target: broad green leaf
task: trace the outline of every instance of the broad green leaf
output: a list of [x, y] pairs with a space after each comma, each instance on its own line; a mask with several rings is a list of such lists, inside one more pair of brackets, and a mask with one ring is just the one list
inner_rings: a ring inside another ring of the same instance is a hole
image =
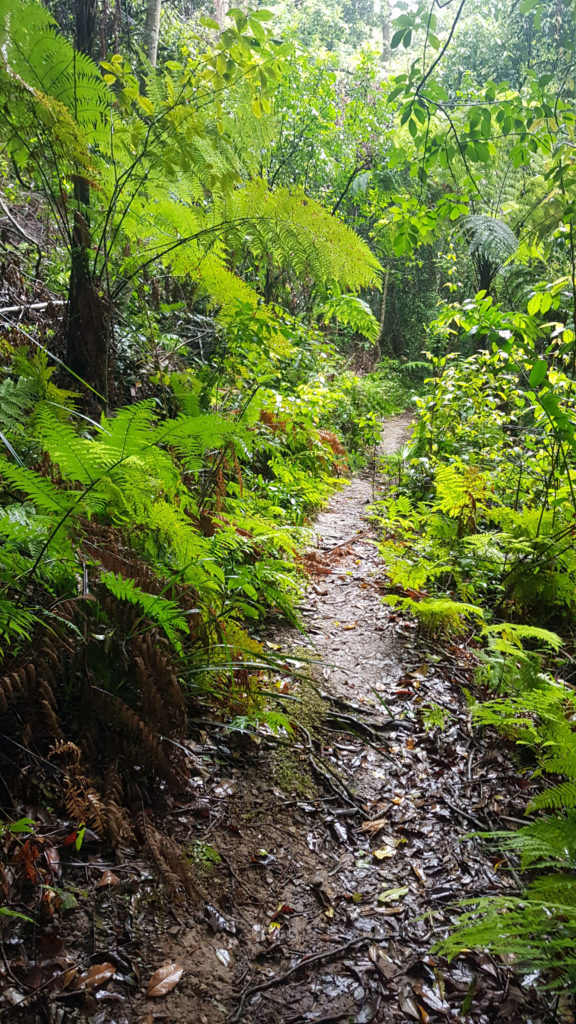
[[545, 378], [547, 373], [548, 367], [546, 360], [541, 359], [532, 365], [529, 377], [529, 383], [532, 388], [537, 388]]

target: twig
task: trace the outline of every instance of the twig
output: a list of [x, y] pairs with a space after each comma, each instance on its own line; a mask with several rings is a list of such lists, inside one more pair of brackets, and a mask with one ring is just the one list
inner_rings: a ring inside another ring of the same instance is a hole
[[378, 739], [378, 733], [398, 728], [406, 728], [411, 731], [414, 724], [404, 719], [389, 719], [369, 724], [361, 719], [351, 715], [341, 712], [329, 712], [326, 716], [326, 720], [336, 725], [341, 724], [355, 726], [359, 733], [365, 732], [373, 739]]
[[355, 541], [362, 539], [370, 535], [372, 531], [366, 530], [359, 533], [357, 533], [347, 539], [332, 547], [328, 548], [320, 548], [320, 554], [330, 554], [342, 548], [347, 546]]
[[30, 310], [44, 310], [51, 306], [63, 306], [67, 303], [63, 300], [51, 300], [47, 302], [27, 303], [5, 307], [0, 309], [0, 315], [11, 313], [22, 312]]
[[310, 750], [309, 757], [309, 761], [313, 769], [338, 796], [352, 807], [364, 818], [369, 817], [364, 810], [357, 804], [351, 791], [339, 776], [324, 763], [318, 764], [315, 756]]
[[255, 986], [248, 987], [242, 992], [237, 1010], [228, 1018], [232, 1024], [241, 1020], [242, 1013], [246, 1000], [256, 994], [282, 984], [303, 967], [310, 966], [317, 963], [322, 963], [341, 956], [350, 950], [370, 943], [372, 939], [366, 936], [352, 941], [328, 951], [303, 958], [287, 971]]
[[37, 279], [39, 277], [40, 265], [42, 260], [43, 254], [41, 246], [38, 240], [27, 232], [14, 217], [10, 210], [0, 196], [0, 206], [13, 228], [23, 239], [36, 248], [38, 254], [34, 272]]
[[448, 807], [465, 819], [469, 821], [481, 830], [485, 830], [487, 826], [485, 821], [484, 824], [480, 819], [470, 812], [454, 804], [442, 793], [441, 799]]
[[314, 751], [311, 734], [305, 726], [301, 723], [297, 723], [298, 730], [304, 734], [307, 740], [305, 748], [308, 752], [308, 756], [311, 767], [337, 795], [355, 809], [362, 817], [367, 818], [368, 816], [357, 803], [354, 794], [347, 785], [340, 777], [337, 772], [322, 760]]
[[351, 727], [336, 725], [331, 726], [323, 723], [319, 728], [327, 730], [331, 732], [342, 733], [360, 740], [366, 746], [372, 749], [385, 759], [396, 765], [397, 761], [378, 743], [373, 741], [364, 735], [361, 736], [358, 731], [354, 731]]

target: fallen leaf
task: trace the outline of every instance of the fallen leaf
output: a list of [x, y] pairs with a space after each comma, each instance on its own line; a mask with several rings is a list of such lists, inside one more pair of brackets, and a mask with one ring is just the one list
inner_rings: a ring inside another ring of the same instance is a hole
[[59, 853], [55, 847], [47, 847], [44, 851], [45, 856], [52, 874], [55, 878], [59, 878], [61, 874], [61, 867]]
[[420, 882], [424, 885], [426, 884], [426, 877], [423, 871], [418, 867], [414, 864], [410, 864], [414, 873]]
[[95, 888], [99, 888], [111, 885], [116, 885], [120, 883], [120, 879], [109, 869], [106, 869], [103, 873], [98, 882]]
[[404, 1014], [409, 1017], [418, 1021], [422, 1021], [418, 1005], [415, 1000], [409, 997], [400, 996], [398, 1000], [399, 1007]]
[[271, 921], [275, 921], [280, 915], [290, 915], [296, 913], [294, 908], [284, 903], [280, 903], [271, 918]]
[[375, 834], [380, 831], [388, 825], [388, 822], [384, 818], [380, 819], [376, 819], [372, 821], [364, 821], [360, 827], [360, 832], [365, 832]]
[[373, 851], [373, 856], [376, 860], [380, 861], [394, 856], [396, 852], [395, 848], [390, 846], [385, 846], [380, 848]]
[[146, 993], [148, 998], [154, 998], [161, 997], [172, 991], [181, 979], [184, 973], [184, 968], [176, 963], [170, 963], [156, 970], [150, 980]]
[[393, 888], [383, 891], [378, 897], [378, 903], [384, 903], [393, 902], [399, 900], [409, 892], [409, 886], [405, 886], [403, 887]]
[[3, 990], [3, 997], [6, 1002], [13, 1006], [18, 1006], [22, 1002], [26, 1000], [26, 993], [21, 992], [10, 986]]
[[116, 973], [116, 967], [110, 963], [107, 962], [99, 964], [93, 965], [85, 974], [81, 975], [78, 981], [79, 987], [88, 988], [95, 988], [104, 984]]

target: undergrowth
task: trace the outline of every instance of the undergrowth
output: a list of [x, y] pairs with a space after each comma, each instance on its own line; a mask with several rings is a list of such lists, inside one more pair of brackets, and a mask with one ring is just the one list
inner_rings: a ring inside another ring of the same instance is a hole
[[[499, 343], [464, 360], [453, 354], [436, 358], [425, 396], [418, 401], [418, 419], [409, 446], [386, 463], [392, 487], [373, 512], [382, 529], [381, 551], [390, 583], [386, 601], [414, 615], [422, 631], [470, 643], [476, 654], [479, 697], [471, 701], [471, 718], [478, 727], [496, 729], [523, 754], [518, 768], [540, 783], [525, 810], [533, 819], [515, 832], [495, 833], [488, 840], [516, 853], [528, 875], [526, 887], [514, 897], [487, 897], [469, 903], [454, 933], [437, 946], [450, 957], [475, 945], [514, 957], [522, 969], [544, 971], [547, 985], [576, 988], [576, 960], [572, 951], [576, 929], [576, 877], [574, 809], [576, 805], [576, 701], [574, 695], [572, 623], [576, 609], [576, 524], [574, 450], [569, 426], [576, 416], [576, 401], [561, 341], [550, 345], [544, 367], [535, 357], [525, 330], [512, 341]], [[486, 305], [482, 297], [467, 306], [467, 327], [471, 329]], [[461, 323], [458, 307], [448, 307], [439, 318], [440, 327]]]

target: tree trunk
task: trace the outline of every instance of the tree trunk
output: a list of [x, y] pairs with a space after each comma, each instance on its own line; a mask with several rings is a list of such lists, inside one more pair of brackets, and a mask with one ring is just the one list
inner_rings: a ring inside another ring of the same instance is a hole
[[385, 335], [385, 325], [387, 302], [387, 297], [389, 278], [389, 271], [386, 270], [383, 277], [382, 295], [379, 320], [380, 324], [380, 328], [378, 338], [376, 343], [377, 359], [381, 358]]
[[[78, 174], [74, 184], [74, 197], [76, 206], [72, 231], [71, 258], [68, 298], [65, 322], [66, 342], [66, 362], [71, 371], [90, 387], [83, 397], [83, 406], [94, 415], [107, 406], [108, 392], [108, 371], [110, 328], [109, 306], [99, 287], [91, 266], [91, 236], [89, 219], [90, 187], [87, 179]], [[97, 0], [76, 0], [75, 44], [77, 49], [92, 57], [96, 34]]]
[[84, 407], [94, 414], [107, 407], [108, 391], [108, 361], [110, 328], [108, 304], [90, 270], [89, 228], [80, 211], [75, 212], [71, 254], [71, 269], [66, 317], [67, 363], [69, 369], [92, 389], [84, 397]]
[[77, 49], [89, 56], [93, 56], [93, 51], [96, 32], [96, 20], [98, 0], [75, 0], [75, 45]]
[[224, 0], [215, 0], [214, 7], [214, 16], [220, 27], [220, 28], [224, 28], [225, 15], [228, 8], [228, 3]]
[[145, 45], [148, 58], [152, 66], [155, 67], [157, 62], [157, 56], [161, 9], [161, 0], [147, 0], [145, 34]]
[[382, 0], [381, 8], [382, 26], [382, 42], [381, 61], [385, 68], [389, 63], [391, 52], [390, 46], [391, 36], [391, 28], [390, 5], [389, 0]]

